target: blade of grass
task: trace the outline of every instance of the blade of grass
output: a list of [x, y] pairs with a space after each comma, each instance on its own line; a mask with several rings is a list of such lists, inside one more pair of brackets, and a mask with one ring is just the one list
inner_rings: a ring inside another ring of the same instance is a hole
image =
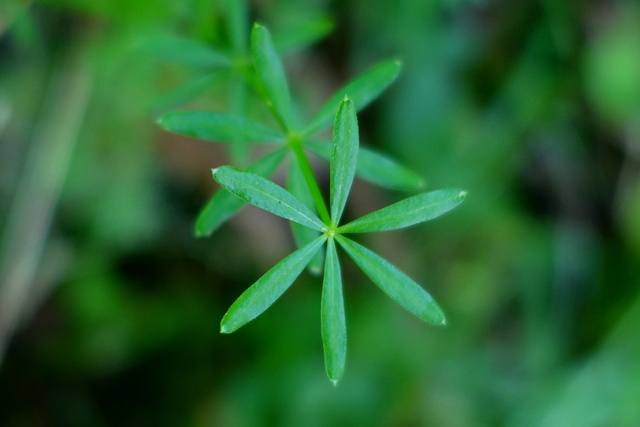
[[401, 68], [401, 63], [396, 60], [389, 60], [375, 66], [362, 74], [338, 90], [304, 128], [303, 135], [308, 136], [329, 125], [338, 106], [346, 95], [353, 101], [358, 112], [364, 108], [384, 91], [396, 78]]
[[262, 313], [269, 307], [286, 291], [300, 274], [315, 253], [327, 238], [323, 235], [306, 246], [297, 250], [279, 262], [243, 293], [232, 305], [224, 316], [221, 322], [221, 333], [232, 333]]
[[268, 30], [259, 24], [255, 24], [251, 34], [251, 46], [254, 65], [263, 96], [275, 118], [285, 133], [290, 130], [292, 123], [292, 115], [290, 93], [284, 69], [280, 59], [274, 47]]
[[[204, 237], [209, 236], [215, 232], [220, 226], [241, 209], [246, 204], [243, 200], [226, 190], [222, 189], [217, 192], [214, 195], [200, 212], [195, 223], [194, 232], [197, 237]], [[287, 148], [282, 148], [264, 157], [250, 166], [248, 170], [261, 176], [268, 177], [275, 171], [283, 159], [287, 152]]]
[[346, 356], [347, 337], [341, 274], [340, 267], [335, 245], [334, 239], [330, 238], [327, 242], [326, 259], [321, 305], [321, 315], [322, 335], [327, 375], [335, 385], [342, 376], [344, 371]]
[[[306, 182], [295, 157], [290, 160], [287, 186], [289, 191], [311, 209], [314, 209], [314, 202], [308, 190]], [[294, 222], [290, 222], [293, 234], [297, 247], [302, 247], [314, 240], [320, 235], [319, 231], [311, 229]], [[318, 251], [308, 265], [308, 271], [314, 275], [318, 275], [322, 272], [323, 258], [323, 251]]]
[[223, 166], [213, 170], [213, 176], [225, 189], [251, 204], [286, 219], [296, 222], [321, 232], [325, 227], [318, 217], [298, 199], [286, 190], [273, 182], [253, 173], [237, 169], [230, 166]]
[[17, 329], [24, 326], [30, 315], [34, 315], [53, 289], [61, 282], [69, 265], [64, 262], [58, 264], [60, 277], [45, 277], [42, 270], [51, 260], [68, 261], [65, 251], [56, 246], [55, 228], [52, 224], [56, 214], [76, 148], [82, 142], [82, 131], [90, 110], [96, 83], [93, 55], [96, 48], [96, 40], [88, 37], [80, 42], [71, 43], [51, 68], [50, 82], [43, 89], [39, 115], [28, 135], [21, 136], [29, 144], [26, 150], [20, 178], [12, 189], [13, 199], [8, 201], [7, 193], [3, 192], [0, 211], [7, 214], [0, 224], [0, 367], [11, 339]]
[[341, 246], [353, 260], [376, 285], [391, 298], [417, 317], [431, 323], [443, 326], [446, 322], [444, 314], [439, 306], [427, 292], [418, 284], [383, 258], [366, 248], [343, 236], [336, 234], [336, 239]]
[[[356, 168], [356, 176], [370, 182], [389, 189], [411, 191], [421, 188], [424, 184], [423, 180], [419, 175], [387, 156], [362, 146], [359, 147]], [[325, 160], [329, 160], [331, 156], [331, 144], [326, 142], [304, 141], [304, 147]]]
[[331, 160], [330, 163], [330, 200], [331, 220], [334, 226], [338, 224], [346, 203], [348, 196], [355, 174], [358, 151], [358, 126], [356, 114], [353, 102], [346, 97], [339, 106], [334, 125]]
[[467, 193], [457, 189], [439, 190], [421, 194], [408, 198], [384, 208], [366, 215], [338, 228], [341, 233], [354, 233], [393, 230], [406, 227], [436, 218], [440, 216], [459, 205], [465, 198]]
[[193, 111], [189, 112], [178, 112], [165, 114], [158, 119], [158, 124], [163, 128], [168, 131], [188, 136], [211, 141], [222, 142], [241, 140], [249, 142], [264, 142], [268, 143], [283, 142], [284, 138], [282, 134], [265, 126], [237, 116], [205, 111]]

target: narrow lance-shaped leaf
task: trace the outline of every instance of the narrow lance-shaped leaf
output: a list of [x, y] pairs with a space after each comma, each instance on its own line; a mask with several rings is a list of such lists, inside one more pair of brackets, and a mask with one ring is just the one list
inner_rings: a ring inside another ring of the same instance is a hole
[[229, 69], [222, 69], [197, 78], [186, 83], [180, 86], [176, 89], [159, 97], [153, 101], [150, 109], [154, 111], [165, 110], [177, 106], [193, 99], [201, 95], [211, 88], [215, 87], [221, 80], [229, 74]]
[[401, 68], [401, 63], [396, 60], [389, 60], [375, 66], [362, 74], [338, 90], [304, 128], [303, 135], [310, 135], [330, 124], [335, 111], [346, 94], [352, 100], [358, 111], [364, 108], [384, 91], [397, 77]]
[[[195, 223], [195, 234], [199, 237], [209, 236], [215, 231], [225, 222], [241, 209], [245, 205], [245, 201], [224, 189], [217, 191], [200, 212]], [[250, 166], [248, 170], [261, 176], [268, 177], [275, 171], [287, 152], [287, 148], [281, 148], [264, 157]]]
[[280, 32], [274, 36], [273, 41], [276, 48], [281, 54], [287, 54], [292, 52], [301, 50], [311, 45], [317, 41], [325, 37], [333, 28], [333, 22], [329, 19], [325, 17], [321, 17], [310, 20], [304, 19], [298, 23], [294, 23], [293, 27]]
[[346, 98], [339, 107], [334, 126], [332, 148], [332, 152], [330, 164], [330, 193], [331, 219], [334, 225], [338, 224], [346, 203], [351, 186], [354, 178], [358, 152], [358, 144], [359, 140], [357, 119], [355, 109], [352, 101]]
[[213, 170], [213, 176], [225, 189], [251, 204], [286, 219], [294, 221], [311, 228], [321, 231], [326, 227], [316, 215], [299, 200], [286, 190], [273, 182], [253, 173], [237, 169], [230, 166], [223, 166]]
[[232, 305], [222, 319], [221, 328], [221, 333], [231, 333], [238, 329], [261, 314], [270, 306], [290, 287], [294, 280], [298, 277], [309, 261], [319, 249], [325, 240], [326, 236], [322, 236], [306, 246], [297, 250], [282, 260], [273, 267], [239, 297]]
[[347, 338], [341, 274], [340, 267], [335, 245], [334, 239], [330, 238], [327, 242], [326, 260], [321, 305], [321, 320], [325, 362], [327, 374], [334, 384], [342, 377], [344, 370], [346, 355]]
[[[396, 161], [389, 157], [367, 148], [361, 145], [359, 148], [356, 167], [356, 176], [370, 182], [386, 188], [397, 190], [415, 190], [423, 187], [423, 180], [418, 174], [396, 162]], [[331, 144], [326, 142], [305, 141], [304, 146], [315, 154], [329, 161], [331, 154]]]
[[206, 67], [218, 67], [229, 66], [231, 62], [226, 53], [220, 51], [201, 42], [172, 36], [161, 36], [147, 41], [142, 49], [160, 59], [188, 65]]
[[431, 323], [440, 325], [446, 323], [444, 314], [439, 306], [427, 292], [418, 284], [383, 258], [368, 249], [341, 235], [335, 235], [338, 242], [354, 261], [372, 281], [390, 297], [410, 312], [422, 319]]
[[270, 34], [266, 28], [256, 23], [252, 29], [251, 40], [252, 55], [256, 72], [264, 97], [275, 117], [285, 132], [289, 130], [291, 125], [291, 102], [288, 84], [282, 63], [273, 45]]
[[[311, 209], [314, 203], [310, 194], [303, 175], [294, 156], [290, 162], [287, 186], [289, 191], [307, 206]], [[303, 226], [295, 222], [290, 222], [293, 234], [297, 247], [302, 247], [314, 240], [320, 235], [319, 231]], [[323, 259], [323, 251], [318, 251], [308, 265], [308, 271], [316, 276], [322, 272]]]
[[230, 39], [233, 49], [236, 54], [243, 54], [246, 52], [248, 43], [247, 37], [248, 31], [247, 25], [248, 21], [246, 0], [226, 0], [227, 5], [226, 9], [229, 23], [229, 33]]
[[406, 227], [436, 218], [440, 216], [459, 205], [466, 198], [466, 192], [456, 189], [432, 191], [411, 197], [366, 215], [339, 228], [340, 233], [351, 233], [368, 232], [392, 230]]
[[158, 124], [166, 130], [176, 133], [210, 141], [225, 142], [240, 140], [254, 142], [283, 142], [284, 138], [281, 133], [262, 125], [240, 117], [219, 113], [203, 111], [167, 113], [158, 119]]
[[[229, 83], [229, 102], [231, 111], [238, 116], [245, 116], [247, 108], [247, 85], [245, 79], [240, 76], [236, 75], [231, 80]], [[241, 138], [237, 138], [230, 141], [230, 152], [231, 158], [236, 166], [244, 168], [249, 161], [250, 151], [250, 145], [245, 143]]]

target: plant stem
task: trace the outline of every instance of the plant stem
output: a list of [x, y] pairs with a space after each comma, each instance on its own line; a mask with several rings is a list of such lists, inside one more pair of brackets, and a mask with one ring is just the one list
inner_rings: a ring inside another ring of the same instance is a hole
[[299, 166], [311, 195], [319, 215], [323, 222], [328, 226], [331, 224], [330, 216], [316, 179], [306, 156], [299, 142], [295, 139], [290, 139], [289, 144], [296, 158], [298, 166]]

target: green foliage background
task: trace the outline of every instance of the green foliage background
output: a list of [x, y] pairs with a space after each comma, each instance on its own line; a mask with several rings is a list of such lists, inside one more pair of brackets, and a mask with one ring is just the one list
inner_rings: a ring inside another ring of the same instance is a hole
[[[470, 191], [466, 203], [447, 216], [413, 229], [374, 235], [364, 242], [427, 287], [447, 313], [448, 328], [435, 328], [420, 322], [389, 301], [349, 261], [343, 264], [349, 345], [346, 375], [335, 389], [324, 374], [320, 333], [320, 280], [305, 273], [273, 308], [232, 336], [218, 334], [221, 315], [245, 288], [294, 247], [286, 222], [250, 207], [208, 240], [192, 235], [193, 218], [215, 188], [209, 169], [230, 162], [222, 147], [162, 132], [154, 118], [178, 107], [167, 93], [203, 74], [203, 69], [167, 62], [145, 51], [144, 44], [155, 37], [175, 35], [222, 47], [227, 41], [223, 2], [207, 0], [43, 0], [30, 2], [10, 0], [0, 5], [0, 299], [0, 328], [4, 357], [0, 370], [0, 425], [17, 426], [187, 425], [254, 426], [467, 426], [472, 425], [631, 426], [640, 424], [640, 344], [637, 331], [640, 320], [640, 54], [640, 9], [631, 2], [575, 1], [311, 1], [267, 0], [250, 2], [252, 20], [263, 22], [276, 34], [287, 34], [303, 21], [333, 22], [334, 31], [308, 50], [293, 52], [285, 58], [295, 95], [315, 112], [332, 90], [375, 63], [392, 56], [403, 60], [403, 71], [392, 87], [359, 116], [362, 144], [390, 153], [419, 172], [429, 188], [460, 187]], [[406, 196], [356, 181], [345, 215], [352, 219]], [[227, 110], [229, 84], [212, 85], [179, 109]], [[22, 321], [13, 334], [6, 333], [9, 308], [19, 310]], [[18, 282], [30, 287], [25, 299], [14, 301], [6, 290]], [[257, 106], [249, 105], [250, 114], [267, 115]]]

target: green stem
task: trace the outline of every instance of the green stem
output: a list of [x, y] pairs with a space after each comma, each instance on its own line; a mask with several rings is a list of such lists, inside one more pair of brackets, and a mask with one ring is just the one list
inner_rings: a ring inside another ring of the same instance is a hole
[[307, 185], [319, 215], [323, 222], [327, 225], [331, 224], [330, 216], [316, 179], [306, 156], [301, 146], [301, 144], [296, 141], [291, 141], [290, 144], [296, 158], [298, 166], [299, 166]]

